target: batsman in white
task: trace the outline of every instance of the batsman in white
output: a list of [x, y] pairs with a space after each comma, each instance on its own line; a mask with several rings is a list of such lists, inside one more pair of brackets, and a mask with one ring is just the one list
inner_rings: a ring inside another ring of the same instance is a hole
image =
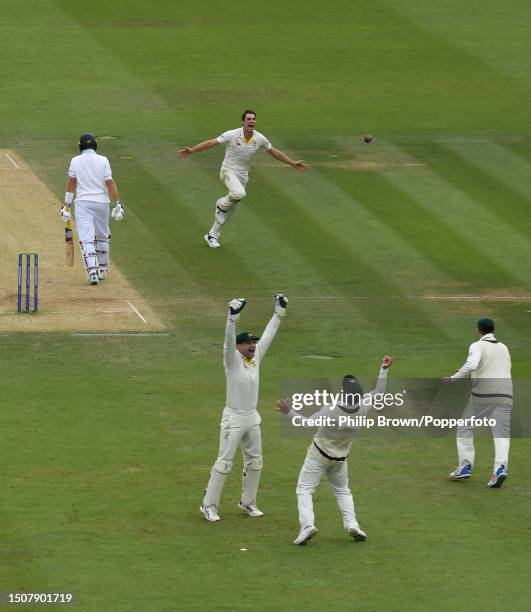
[[[334, 406], [326, 404], [310, 418], [328, 417], [328, 426], [319, 428], [312, 441], [300, 473], [296, 490], [298, 504], [300, 531], [293, 543], [297, 545], [304, 545], [314, 537], [317, 533], [313, 508], [313, 495], [323, 474], [325, 473], [342, 515], [345, 530], [355, 541], [364, 541], [367, 536], [358, 523], [355, 512], [353, 496], [349, 488], [347, 458], [351, 449], [354, 436], [358, 427], [350, 423], [340, 424], [339, 416], [357, 417], [366, 415], [373, 405], [374, 397], [385, 392], [387, 380], [387, 372], [393, 362], [393, 357], [385, 356], [382, 361], [376, 388], [365, 395], [356, 377], [348, 375], [343, 378], [343, 397], [347, 400]], [[290, 400], [280, 399], [276, 405], [278, 410], [292, 419], [299, 414], [292, 409]]]
[[75, 220], [82, 255], [90, 284], [95, 285], [106, 278], [109, 270], [110, 233], [109, 226], [109, 194], [115, 203], [111, 216], [117, 221], [124, 219], [125, 211], [119, 197], [117, 186], [113, 179], [110, 165], [107, 158], [96, 153], [97, 145], [95, 135], [88, 133], [80, 135], [79, 144], [80, 154], [72, 159], [69, 167], [67, 187], [61, 214], [65, 222], [72, 220], [71, 205], [75, 198]]
[[256, 121], [256, 113], [252, 110], [245, 110], [242, 115], [242, 127], [224, 132], [216, 138], [202, 142], [192, 147], [185, 147], [179, 151], [179, 157], [185, 158], [192, 154], [223, 143], [226, 148], [225, 156], [220, 171], [220, 180], [227, 187], [228, 193], [216, 201], [214, 224], [204, 238], [210, 248], [220, 248], [219, 236], [223, 225], [229, 220], [236, 210], [237, 204], [245, 198], [246, 194], [245, 188], [247, 184], [251, 161], [258, 150], [262, 147], [274, 158], [293, 167], [294, 169], [302, 172], [306, 171], [307, 167], [303, 160], [295, 161], [279, 150], [274, 148], [266, 137], [254, 129]]
[[224, 343], [224, 365], [227, 383], [226, 392], [226, 406], [222, 414], [219, 453], [213, 466], [208, 484], [200, 510], [207, 521], [220, 521], [218, 511], [221, 495], [227, 476], [233, 468], [233, 458], [239, 445], [242, 449], [244, 466], [243, 471], [243, 485], [239, 508], [253, 518], [263, 517], [263, 512], [257, 508], [256, 498], [262, 467], [261, 419], [257, 409], [260, 364], [277, 332], [282, 318], [286, 315], [288, 299], [282, 294], [276, 294], [273, 315], [260, 338], [246, 331], [239, 333], [236, 337], [236, 324], [246, 303], [244, 298], [233, 299], [229, 304]]

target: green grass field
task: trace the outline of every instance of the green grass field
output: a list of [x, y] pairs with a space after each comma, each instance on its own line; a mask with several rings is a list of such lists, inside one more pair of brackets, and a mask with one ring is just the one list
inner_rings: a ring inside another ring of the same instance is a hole
[[[531, 154], [531, 40], [528, 34], [531, 7], [522, 0], [461, 1], [369, 0], [292, 3], [130, 1], [3, 0], [0, 27], [2, 147], [16, 150], [62, 201], [67, 168], [80, 132], [91, 130], [100, 138], [99, 152], [109, 156], [129, 217], [113, 234], [113, 259], [166, 323], [169, 336], [75, 337], [65, 333], [11, 334], [1, 337], [2, 417], [0, 531], [0, 591], [73, 592], [77, 611], [255, 610], [472, 611], [527, 611], [530, 598], [531, 443], [525, 438], [512, 440], [510, 478], [500, 491], [484, 487], [491, 470], [492, 443], [488, 436], [478, 439], [475, 478], [463, 484], [445, 480], [456, 461], [454, 438], [360, 438], [350, 457], [351, 486], [367, 542], [357, 545], [344, 535], [334, 499], [324, 482], [315, 499], [319, 537], [303, 549], [290, 544], [298, 531], [295, 484], [308, 442], [281, 437], [273, 406], [285, 379], [375, 374], [382, 354], [395, 355], [391, 377], [441, 377], [462, 365], [479, 316], [493, 316], [499, 338], [511, 347], [514, 378], [529, 377]], [[222, 350], [226, 302], [242, 294], [249, 300], [239, 327], [260, 332], [272, 312], [272, 294], [281, 290], [290, 297], [289, 313], [262, 367], [260, 403], [265, 463], [259, 501], [267, 516], [255, 522], [236, 509], [240, 491], [239, 458], [223, 494], [220, 523], [208, 524], [197, 511], [218, 446], [219, 423], [225, 395]], [[312, 167], [305, 176], [271, 164], [265, 153], [255, 158], [247, 198], [222, 235], [223, 249], [208, 250], [202, 237], [211, 224], [214, 200], [223, 193], [218, 177], [221, 147], [178, 161], [177, 150], [238, 126], [243, 108], [257, 110], [257, 127], [278, 147]], [[361, 142], [364, 132], [375, 136], [371, 146]], [[307, 355], [330, 355], [330, 360], [309, 359]]]

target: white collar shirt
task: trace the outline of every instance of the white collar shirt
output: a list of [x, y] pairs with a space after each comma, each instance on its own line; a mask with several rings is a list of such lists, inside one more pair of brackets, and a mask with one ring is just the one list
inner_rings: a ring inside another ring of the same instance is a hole
[[104, 156], [97, 154], [93, 149], [88, 149], [72, 159], [69, 167], [68, 176], [77, 180], [75, 202], [93, 202], [107, 204], [110, 202], [107, 186], [105, 181], [112, 179], [112, 172], [108, 159]]

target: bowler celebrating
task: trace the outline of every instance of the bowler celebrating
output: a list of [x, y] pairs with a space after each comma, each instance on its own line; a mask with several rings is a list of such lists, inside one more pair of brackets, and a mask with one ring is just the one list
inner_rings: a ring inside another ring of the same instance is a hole
[[256, 121], [256, 112], [247, 109], [242, 115], [242, 127], [224, 132], [216, 138], [202, 142], [192, 147], [185, 147], [179, 151], [179, 157], [185, 158], [192, 154], [223, 143], [226, 148], [225, 156], [220, 171], [220, 179], [227, 188], [228, 192], [225, 196], [216, 201], [214, 225], [204, 237], [209, 247], [214, 248], [220, 247], [219, 236], [223, 226], [235, 212], [238, 203], [245, 198], [246, 194], [245, 188], [248, 181], [249, 168], [253, 157], [260, 148], [264, 148], [272, 157], [291, 166], [296, 170], [304, 172], [307, 168], [303, 160], [296, 161], [290, 158], [281, 151], [274, 148], [265, 136], [254, 129]]
[[232, 470], [234, 455], [239, 445], [242, 449], [244, 462], [243, 477], [243, 487], [239, 508], [250, 516], [255, 518], [263, 516], [256, 503], [257, 491], [262, 468], [261, 421], [257, 408], [259, 385], [259, 367], [279, 327], [282, 318], [286, 313], [288, 300], [283, 294], [276, 294], [275, 299], [274, 314], [260, 338], [246, 331], [239, 333], [236, 337], [236, 324], [246, 303], [244, 297], [230, 301], [225, 332], [224, 353], [224, 365], [227, 383], [226, 398], [226, 406], [222, 414], [219, 454], [212, 468], [210, 478], [200, 510], [207, 521], [220, 521], [218, 511], [221, 494], [227, 476]]
[[[337, 500], [345, 530], [355, 541], [364, 541], [367, 536], [358, 523], [355, 512], [353, 496], [349, 488], [347, 459], [350, 451], [357, 426], [349, 423], [343, 424], [342, 416], [362, 417], [372, 408], [374, 398], [385, 392], [387, 380], [387, 371], [393, 362], [393, 357], [385, 356], [382, 361], [377, 384], [374, 390], [364, 395], [361, 385], [352, 375], [345, 376], [342, 383], [345, 402], [336, 406], [326, 405], [311, 418], [326, 417], [329, 425], [318, 429], [308, 450], [306, 458], [301, 469], [296, 489], [298, 504], [300, 531], [293, 543], [297, 545], [304, 545], [314, 537], [317, 532], [313, 508], [313, 495], [324, 473]], [[291, 420], [299, 414], [291, 408], [291, 403], [284, 399], [277, 401], [277, 409], [288, 416]]]

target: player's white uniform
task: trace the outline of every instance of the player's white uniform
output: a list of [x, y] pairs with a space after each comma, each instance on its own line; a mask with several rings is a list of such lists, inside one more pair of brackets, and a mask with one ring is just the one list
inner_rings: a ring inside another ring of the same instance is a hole
[[243, 474], [243, 485], [241, 502], [246, 505], [255, 504], [261, 469], [263, 468], [260, 424], [261, 420], [257, 408], [259, 385], [259, 367], [279, 327], [281, 318], [278, 314], [274, 314], [257, 344], [254, 357], [250, 360], [243, 357], [236, 347], [236, 338], [235, 334], [236, 324], [229, 315], [226, 326], [224, 348], [224, 364], [227, 382], [226, 397], [226, 406], [222, 414], [219, 453], [212, 469], [210, 478], [203, 502], [204, 508], [213, 505], [218, 507], [223, 485], [228, 474], [232, 470], [234, 454], [240, 444], [242, 449], [244, 465]]
[[77, 179], [75, 203], [75, 213], [76, 227], [86, 268], [89, 275], [100, 270], [106, 273], [108, 271], [110, 234], [109, 227], [109, 195], [105, 181], [112, 179], [112, 172], [108, 159], [104, 156], [98, 154], [92, 149], [87, 149], [71, 160], [68, 176]]
[[[322, 416], [330, 418], [331, 426], [319, 428], [308, 449], [306, 458], [300, 473], [296, 490], [298, 500], [299, 520], [301, 528], [314, 527], [313, 495], [320, 481], [324, 473], [336, 498], [342, 516], [345, 529], [360, 528], [355, 513], [353, 497], [348, 485], [348, 469], [347, 458], [352, 446], [353, 438], [358, 428], [350, 424], [339, 425], [339, 416], [349, 415], [353, 417], [366, 415], [372, 406], [372, 399], [375, 394], [379, 394], [385, 391], [387, 379], [387, 369], [381, 368], [377, 384], [374, 390], [364, 395], [364, 401], [357, 412], [350, 406], [338, 405], [334, 407], [324, 406], [311, 417], [314, 418]], [[298, 414], [292, 409], [288, 415], [291, 419]]]
[[267, 150], [271, 149], [272, 145], [265, 136], [255, 130], [249, 140], [245, 139], [243, 127], [232, 130], [226, 131], [217, 138], [218, 142], [226, 146], [225, 156], [220, 171], [220, 179], [227, 188], [228, 194], [216, 202], [215, 222], [209, 234], [218, 239], [221, 228], [235, 212], [237, 203], [246, 197], [246, 189], [251, 161], [260, 148]]
[[[457, 379], [470, 376], [472, 380], [471, 396], [463, 414], [464, 419], [475, 417], [481, 419], [485, 417], [495, 419], [496, 425], [491, 428], [495, 447], [494, 474], [502, 464], [507, 469], [510, 444], [510, 418], [513, 401], [513, 388], [511, 376], [511, 362], [509, 350], [506, 345], [496, 340], [494, 333], [489, 333], [482, 336], [480, 340], [470, 344], [467, 360], [460, 370], [450, 378]], [[473, 437], [473, 427], [458, 427], [456, 437], [459, 463], [459, 467], [463, 467], [468, 464], [474, 466], [475, 452]]]

